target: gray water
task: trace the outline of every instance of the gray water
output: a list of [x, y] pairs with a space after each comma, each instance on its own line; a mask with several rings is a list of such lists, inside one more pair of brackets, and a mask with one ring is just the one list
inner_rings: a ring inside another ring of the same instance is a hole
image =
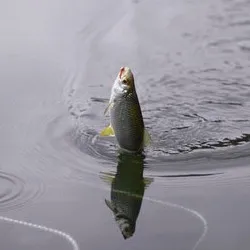
[[[0, 139], [0, 233], [1, 250], [70, 249], [96, 249], [140, 249], [201, 250], [216, 249], [221, 250], [250, 249], [249, 195], [250, 173], [250, 32], [249, 1], [227, 0], [200, 1], [196, 0], [118, 1], [77, 1], [57, 0], [51, 1], [11, 0], [0, 2]], [[109, 98], [112, 84], [121, 66], [129, 66], [135, 74], [136, 86], [146, 126], [152, 137], [152, 143], [137, 160], [121, 154], [113, 138], [100, 138], [98, 134], [110, 121], [103, 114]], [[133, 236], [124, 240], [112, 212], [104, 202], [116, 198], [132, 214], [136, 224]]]

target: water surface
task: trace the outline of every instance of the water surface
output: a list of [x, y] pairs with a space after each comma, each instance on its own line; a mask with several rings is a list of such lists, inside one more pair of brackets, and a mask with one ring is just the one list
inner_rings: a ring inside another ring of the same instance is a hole
[[[250, 246], [248, 212], [250, 208], [249, 191], [250, 179], [250, 112], [250, 37], [249, 0], [217, 1], [162, 1], [105, 1], [44, 1], [40, 2], [11, 0], [7, 2], [0, 1], [0, 109], [1, 113], [0, 128], [0, 213], [1, 245], [3, 249], [137, 249], [193, 249], [248, 250]], [[97, 133], [110, 122], [103, 114], [108, 101], [112, 84], [120, 67], [126, 65], [132, 68], [135, 76], [137, 89], [146, 125], [152, 137], [152, 143], [139, 158], [120, 154], [113, 138], [100, 138]], [[119, 226], [121, 217], [127, 221], [132, 233], [125, 240]]]

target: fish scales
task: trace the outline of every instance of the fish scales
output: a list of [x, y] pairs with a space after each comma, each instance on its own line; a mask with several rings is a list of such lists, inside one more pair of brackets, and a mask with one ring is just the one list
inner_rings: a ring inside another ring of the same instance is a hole
[[149, 134], [144, 126], [143, 118], [138, 98], [135, 87], [134, 79], [132, 71], [127, 67], [122, 67], [119, 72], [117, 77], [112, 87], [109, 103], [104, 112], [105, 115], [108, 111], [110, 115], [110, 124], [106, 128], [101, 131], [100, 136], [115, 136], [120, 147], [127, 152], [137, 153], [142, 152], [145, 146], [149, 145], [151, 139]]
[[116, 137], [121, 147], [127, 149], [131, 151], [138, 151], [142, 147], [144, 132], [144, 124], [138, 98], [135, 91], [121, 97], [116, 101], [111, 109], [110, 116], [111, 114], [111, 124], [114, 129]]

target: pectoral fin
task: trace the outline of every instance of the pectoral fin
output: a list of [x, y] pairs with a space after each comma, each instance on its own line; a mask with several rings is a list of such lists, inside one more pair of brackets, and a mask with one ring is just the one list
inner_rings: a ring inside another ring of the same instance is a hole
[[104, 112], [104, 115], [108, 114], [107, 113], [110, 109], [111, 108], [113, 107], [114, 103], [113, 102], [109, 102], [109, 103]]
[[106, 199], [105, 198], [105, 202], [106, 204], [113, 213], [115, 210], [115, 208], [111, 202], [112, 201], [110, 201]]
[[143, 146], [145, 147], [148, 146], [151, 142], [151, 137], [147, 130], [145, 129], [144, 130]]
[[103, 129], [100, 134], [102, 136], [115, 136], [115, 135], [114, 131], [111, 125], [109, 125], [109, 126]]
[[145, 177], [143, 180], [145, 187], [146, 188], [148, 188], [150, 185], [154, 180], [155, 179], [151, 178]]

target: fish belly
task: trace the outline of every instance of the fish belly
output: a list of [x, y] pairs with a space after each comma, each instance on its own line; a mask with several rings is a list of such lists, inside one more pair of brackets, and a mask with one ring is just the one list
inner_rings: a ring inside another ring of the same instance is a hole
[[117, 101], [111, 111], [111, 124], [114, 130], [116, 138], [118, 143], [121, 148], [129, 151], [136, 152], [142, 149], [144, 130], [144, 126], [143, 119], [140, 107], [137, 96], [130, 96], [132, 97]]

